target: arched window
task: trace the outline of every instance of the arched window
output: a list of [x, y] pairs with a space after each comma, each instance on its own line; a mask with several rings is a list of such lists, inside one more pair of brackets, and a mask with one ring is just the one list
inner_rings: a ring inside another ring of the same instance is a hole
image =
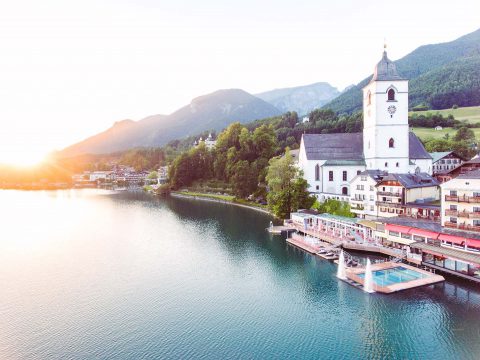
[[388, 168], [388, 162], [385, 162], [385, 167]]
[[395, 99], [395, 91], [393, 89], [389, 89], [388, 92], [388, 101], [394, 101]]
[[320, 180], [320, 166], [317, 164], [315, 167], [315, 180], [318, 181]]
[[372, 93], [368, 92], [367, 99], [367, 104], [370, 105], [371, 105], [371, 94]]
[[397, 162], [396, 165], [397, 169], [399, 166], [399, 162]]
[[389, 140], [389, 148], [394, 148], [394, 140], [395, 139], [391, 138]]
[[348, 188], [346, 187], [342, 187], [342, 195], [348, 195]]

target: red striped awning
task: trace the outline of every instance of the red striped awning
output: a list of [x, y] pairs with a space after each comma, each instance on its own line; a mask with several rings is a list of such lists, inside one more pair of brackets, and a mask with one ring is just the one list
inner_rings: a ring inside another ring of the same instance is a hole
[[444, 234], [440, 234], [438, 238], [440, 240], [454, 243], [459, 245], [463, 245], [466, 240], [465, 238], [457, 236]]
[[415, 228], [411, 228], [409, 232], [410, 234], [414, 235], [421, 236], [433, 239], [437, 239], [440, 234], [436, 232], [422, 229]]

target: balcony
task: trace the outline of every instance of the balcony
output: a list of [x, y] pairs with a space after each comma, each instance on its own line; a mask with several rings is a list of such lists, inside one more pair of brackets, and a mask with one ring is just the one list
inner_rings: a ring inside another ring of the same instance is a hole
[[376, 205], [379, 206], [391, 207], [398, 208], [403, 208], [403, 204], [399, 203], [388, 202], [380, 201], [376, 201]]
[[377, 194], [383, 196], [389, 196], [398, 197], [402, 197], [402, 193], [392, 192], [388, 192], [378, 191]]
[[445, 222], [444, 225], [444, 227], [457, 229], [458, 228], [457, 224], [458, 225], [457, 223], [449, 222]]
[[459, 224], [458, 229], [460, 229], [464, 230], [480, 232], [480, 226], [471, 225], [467, 224]]
[[448, 216], [458, 216], [458, 211], [456, 210], [450, 209], [446, 209], [445, 211], [445, 215]]
[[467, 196], [465, 195], [461, 196], [457, 196], [445, 195], [445, 201], [461, 202], [468, 203], [480, 203], [480, 197], [478, 196]]
[[459, 197], [457, 196], [445, 195], [445, 201], [450, 201], [457, 202], [459, 201]]
[[[480, 212], [468, 211], [465, 210], [463, 211], [458, 212], [458, 217], [465, 218], [476, 219], [480, 218]], [[447, 212], [447, 210], [445, 211]], [[445, 214], [447, 215], [447, 213]]]

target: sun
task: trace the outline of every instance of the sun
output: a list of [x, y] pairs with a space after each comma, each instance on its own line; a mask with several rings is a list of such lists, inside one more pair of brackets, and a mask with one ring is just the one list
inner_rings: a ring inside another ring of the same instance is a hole
[[0, 164], [4, 164], [17, 166], [24, 167], [33, 166], [38, 164], [42, 162], [45, 158], [45, 154], [38, 152], [22, 150], [13, 151], [9, 150], [0, 152]]

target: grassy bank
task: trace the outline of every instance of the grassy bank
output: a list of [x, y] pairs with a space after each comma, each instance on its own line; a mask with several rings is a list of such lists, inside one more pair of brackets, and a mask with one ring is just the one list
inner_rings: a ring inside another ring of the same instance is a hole
[[[424, 140], [428, 138], [438, 139], [442, 139], [448, 132], [450, 139], [454, 136], [457, 130], [453, 128], [444, 128], [441, 130], [436, 130], [433, 128], [413, 127], [413, 131], [420, 139]], [[480, 128], [472, 128], [476, 138], [480, 140]]]
[[434, 110], [418, 111], [410, 112], [409, 115], [414, 115], [412, 114], [421, 115], [427, 115], [428, 113], [433, 114], [438, 113], [445, 117], [448, 117], [448, 115], [453, 115], [455, 119], [461, 121], [465, 121], [469, 123], [475, 123], [480, 122], [480, 106], [475, 106], [473, 107], [461, 107], [456, 109]]

